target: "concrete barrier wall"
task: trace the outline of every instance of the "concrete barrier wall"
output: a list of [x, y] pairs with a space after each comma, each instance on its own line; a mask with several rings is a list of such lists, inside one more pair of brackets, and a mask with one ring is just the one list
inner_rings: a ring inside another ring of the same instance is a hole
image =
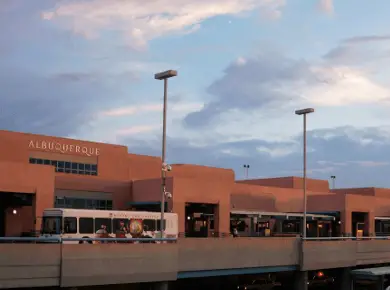
[[179, 250], [179, 272], [221, 269], [226, 269], [273, 266], [287, 266], [299, 264], [299, 254], [298, 250], [299, 240], [295, 238], [227, 238], [219, 239], [183, 239], [178, 242]]
[[362, 240], [358, 241], [308, 241], [303, 243], [303, 258], [301, 266], [301, 270], [313, 270], [330, 268], [349, 267], [360, 265], [378, 264], [390, 262], [390, 241], [384, 240]]
[[356, 256], [356, 241], [308, 241], [302, 243], [303, 256], [301, 266], [301, 270], [312, 270], [332, 268], [346, 267], [355, 266], [356, 262], [355, 256]]
[[29, 288], [34, 287], [59, 286], [60, 282], [61, 244], [55, 244], [46, 245], [40, 244], [0, 244], [0, 289], [18, 288], [25, 287]]
[[72, 287], [94, 285], [122, 284], [155, 281], [169, 281], [177, 279], [177, 265], [178, 257], [177, 244], [107, 244], [91, 245], [85, 244], [69, 245], [63, 244], [61, 276], [61, 287]]
[[390, 241], [386, 240], [363, 240], [361, 241], [356, 241], [357, 246], [356, 247], [356, 264], [359, 265], [375, 264], [388, 263], [390, 262]]

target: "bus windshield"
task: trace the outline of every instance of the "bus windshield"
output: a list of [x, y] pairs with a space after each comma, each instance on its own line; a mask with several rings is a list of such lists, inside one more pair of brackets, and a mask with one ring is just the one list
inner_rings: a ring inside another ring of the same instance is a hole
[[48, 216], [44, 217], [43, 216], [42, 227], [42, 234], [60, 234], [62, 230], [62, 218], [60, 217], [51, 217], [53, 216], [47, 217]]

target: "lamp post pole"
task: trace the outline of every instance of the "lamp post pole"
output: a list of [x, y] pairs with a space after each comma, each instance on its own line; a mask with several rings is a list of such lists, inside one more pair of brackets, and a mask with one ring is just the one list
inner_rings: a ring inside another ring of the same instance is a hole
[[307, 236], [307, 194], [306, 190], [307, 160], [307, 151], [306, 120], [307, 114], [315, 112], [313, 108], [305, 108], [307, 109], [296, 110], [295, 113], [297, 115], [303, 115], [303, 217], [302, 232], [302, 236], [304, 240]]
[[335, 183], [336, 177], [337, 176], [334, 175], [330, 176], [330, 177], [332, 181], [332, 189], [335, 189]]
[[167, 105], [168, 83], [169, 78], [177, 76], [177, 71], [171, 70], [155, 74], [155, 80], [164, 80], [164, 89], [163, 112], [163, 121], [162, 144], [162, 152], [161, 157], [162, 161], [161, 174], [161, 205], [160, 203], [161, 211], [161, 217], [160, 224], [161, 238], [165, 237], [164, 236], [165, 226], [164, 220], [165, 206], [166, 184], [166, 172], [169, 167], [166, 163], [166, 131]]

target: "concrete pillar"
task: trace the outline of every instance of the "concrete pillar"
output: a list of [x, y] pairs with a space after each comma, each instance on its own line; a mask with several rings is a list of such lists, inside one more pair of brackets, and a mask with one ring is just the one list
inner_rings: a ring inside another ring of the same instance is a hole
[[340, 281], [340, 290], [351, 290], [352, 288], [352, 281], [353, 283], [351, 272], [350, 274], [351, 269], [349, 268], [344, 268], [341, 270]]
[[293, 289], [296, 290], [307, 290], [308, 288], [308, 284], [307, 286], [308, 280], [308, 272], [306, 271], [296, 271], [294, 274], [294, 285]]
[[345, 236], [352, 236], [352, 211], [346, 210], [340, 212], [341, 230], [341, 234], [343, 234]]
[[377, 282], [377, 286], [376, 289], [379, 290], [384, 290], [384, 276], [380, 276]]
[[158, 282], [157, 284], [156, 282], [153, 288], [155, 290], [168, 290], [169, 288], [169, 283], [167, 282]]
[[365, 215], [365, 226], [364, 231], [367, 235], [368, 236], [375, 236], [375, 214], [372, 210]]

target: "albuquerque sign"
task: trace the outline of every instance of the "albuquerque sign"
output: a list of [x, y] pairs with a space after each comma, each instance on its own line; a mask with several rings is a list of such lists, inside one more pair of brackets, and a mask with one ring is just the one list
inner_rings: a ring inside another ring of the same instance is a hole
[[99, 148], [83, 146], [75, 145], [64, 144], [57, 142], [41, 140], [42, 141], [36, 141], [31, 140], [29, 143], [28, 147], [32, 149], [39, 149], [47, 151], [63, 153], [63, 154], [68, 153], [75, 153], [82, 154], [88, 156], [96, 156], [100, 155], [100, 150]]

